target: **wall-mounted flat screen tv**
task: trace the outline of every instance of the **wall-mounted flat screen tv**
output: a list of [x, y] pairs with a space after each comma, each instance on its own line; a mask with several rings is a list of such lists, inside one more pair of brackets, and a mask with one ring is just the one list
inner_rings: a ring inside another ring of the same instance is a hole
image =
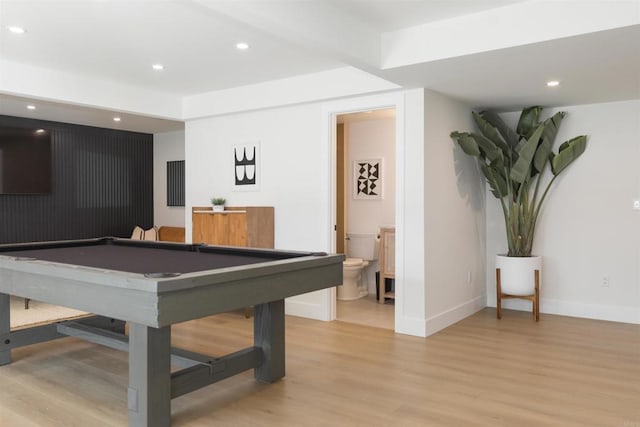
[[19, 128], [0, 126], [0, 194], [46, 194], [51, 192], [52, 184], [52, 168], [51, 137], [50, 132], [45, 129]]

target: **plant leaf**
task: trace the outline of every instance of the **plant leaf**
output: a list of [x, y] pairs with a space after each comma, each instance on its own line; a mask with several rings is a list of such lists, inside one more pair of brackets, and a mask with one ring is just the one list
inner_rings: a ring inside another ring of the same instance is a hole
[[515, 148], [519, 142], [519, 138], [518, 134], [505, 124], [497, 113], [490, 111], [486, 110], [481, 112], [480, 111], [480, 116], [490, 124], [496, 128], [502, 137], [507, 143], [511, 148]]
[[537, 128], [539, 124], [539, 118], [542, 108], [538, 106], [534, 106], [523, 109], [516, 130], [519, 135], [529, 139], [533, 133]]
[[557, 112], [555, 115], [544, 121], [544, 131], [542, 137], [542, 142], [536, 152], [534, 160], [534, 166], [536, 171], [541, 172], [551, 153], [552, 147], [559, 129], [560, 124], [563, 118], [567, 114], [564, 112]]
[[522, 184], [529, 178], [533, 159], [537, 150], [538, 144], [544, 130], [544, 124], [539, 124], [533, 134], [521, 148], [518, 159], [512, 167], [510, 175], [511, 180]]
[[584, 134], [580, 136], [575, 137], [563, 143], [559, 148], [558, 154], [553, 157], [551, 161], [553, 175], [557, 176], [586, 150], [586, 142], [587, 138]]
[[476, 157], [480, 156], [480, 149], [477, 143], [470, 133], [466, 132], [462, 133], [455, 131], [450, 134], [451, 138], [455, 140], [462, 149], [467, 155], [476, 156]]
[[475, 140], [484, 156], [491, 162], [493, 162], [498, 159], [503, 159], [503, 153], [501, 149], [488, 138], [481, 134], [471, 133], [471, 135]]
[[552, 151], [552, 142], [547, 139], [543, 139], [542, 143], [538, 147], [535, 153], [533, 165], [536, 172], [541, 172]]
[[483, 136], [490, 140], [506, 154], [508, 154], [509, 149], [508, 146], [502, 138], [499, 132], [494, 126], [484, 119], [482, 115], [475, 112], [471, 112], [475, 121]]
[[492, 194], [497, 198], [502, 198], [508, 195], [508, 188], [507, 183], [505, 179], [499, 169], [495, 169], [488, 165], [484, 163], [480, 163], [480, 167], [490, 187]]
[[545, 127], [543, 135], [543, 139], [549, 139], [553, 145], [553, 143], [557, 134], [562, 120], [566, 114], [566, 112], [561, 111], [549, 118], [544, 121]]

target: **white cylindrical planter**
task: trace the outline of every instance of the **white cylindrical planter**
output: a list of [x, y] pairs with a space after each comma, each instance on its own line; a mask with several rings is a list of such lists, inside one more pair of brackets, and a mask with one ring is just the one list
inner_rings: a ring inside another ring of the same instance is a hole
[[535, 270], [539, 270], [541, 278], [542, 260], [542, 256], [520, 257], [510, 257], [502, 255], [496, 255], [496, 268], [500, 268], [500, 275], [501, 289], [502, 293], [517, 296], [531, 295], [535, 294]]
[[220, 212], [224, 211], [224, 205], [213, 205], [213, 212]]

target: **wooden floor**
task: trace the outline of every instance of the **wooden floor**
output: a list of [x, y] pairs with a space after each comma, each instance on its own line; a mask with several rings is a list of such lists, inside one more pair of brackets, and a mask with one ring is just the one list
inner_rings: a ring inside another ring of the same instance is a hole
[[336, 317], [339, 321], [387, 329], [394, 330], [395, 318], [394, 320], [395, 309], [393, 300], [388, 301], [384, 304], [379, 304], [374, 293], [367, 296], [356, 300], [346, 301], [336, 300]]
[[[640, 427], [640, 326], [546, 315], [537, 324], [531, 320], [530, 313], [506, 311], [499, 322], [493, 309], [486, 309], [427, 339], [396, 335], [392, 331], [336, 321], [330, 323], [287, 317], [287, 378], [271, 385], [255, 383], [250, 371], [172, 401], [173, 426], [396, 426], [507, 426], [511, 427], [548, 426]], [[68, 338], [14, 350], [14, 363], [0, 368], [0, 427], [55, 426], [126, 426], [127, 354]], [[251, 322], [240, 313], [231, 313], [174, 326], [174, 344], [210, 354], [223, 354], [252, 343]]]
[[10, 321], [12, 329], [17, 329], [44, 324], [51, 323], [51, 319], [73, 319], [85, 315], [89, 315], [89, 313], [64, 307], [49, 304], [34, 300], [29, 300], [28, 309], [25, 309], [25, 299], [19, 297], [11, 296], [10, 301]]

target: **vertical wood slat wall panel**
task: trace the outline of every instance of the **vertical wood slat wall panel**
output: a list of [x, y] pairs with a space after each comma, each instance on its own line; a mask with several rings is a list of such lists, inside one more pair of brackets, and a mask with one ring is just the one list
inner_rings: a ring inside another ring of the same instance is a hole
[[167, 206], [185, 206], [185, 160], [179, 161], [167, 161]]
[[108, 236], [129, 237], [134, 226], [138, 225], [146, 229], [153, 226], [153, 135], [5, 116], [0, 115], [0, 126], [42, 128], [50, 130], [52, 137], [52, 193], [44, 195], [10, 195], [0, 194], [0, 243], [72, 239]]

